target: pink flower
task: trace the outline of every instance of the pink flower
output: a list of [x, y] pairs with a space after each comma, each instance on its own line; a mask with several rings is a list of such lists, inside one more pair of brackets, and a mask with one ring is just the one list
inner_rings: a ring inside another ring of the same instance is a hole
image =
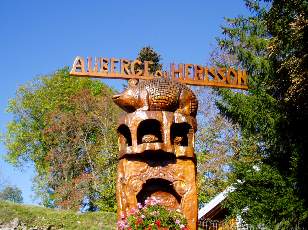
[[180, 219], [179, 221], [178, 219], [174, 222], [179, 225], [180, 223]]
[[150, 200], [148, 198], [147, 200], [146, 198], [145, 203], [146, 206], [150, 204]]
[[151, 205], [155, 205], [160, 203], [160, 200], [154, 197], [152, 198], [151, 199]]
[[142, 223], [142, 219], [140, 218], [138, 218], [136, 222], [137, 226], [138, 225]]
[[138, 203], [137, 205], [139, 209], [142, 209], [143, 207], [141, 203]]
[[131, 214], [135, 214], [138, 210], [135, 208], [131, 208], [130, 212]]
[[143, 220], [145, 217], [145, 215], [142, 214], [141, 217]]
[[162, 202], [158, 199], [154, 197], [148, 197], [145, 201], [145, 206], [151, 205], [155, 205], [160, 203]]
[[185, 225], [181, 224], [180, 227], [181, 229], [185, 228]]
[[127, 222], [123, 220], [121, 220], [117, 222], [118, 227], [120, 230], [124, 230], [127, 226]]

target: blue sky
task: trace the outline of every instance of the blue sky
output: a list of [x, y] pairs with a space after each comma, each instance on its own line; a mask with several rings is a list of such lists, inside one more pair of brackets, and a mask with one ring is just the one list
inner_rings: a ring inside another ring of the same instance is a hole
[[[135, 58], [139, 50], [146, 45], [152, 46], [162, 57], [162, 62], [168, 67], [170, 62], [181, 63], [207, 64], [211, 50], [215, 44], [215, 37], [221, 33], [220, 25], [224, 22], [224, 16], [231, 17], [247, 13], [242, 0], [194, 0], [186, 1], [182, 0], [174, 1], [170, 0], [142, 1], [132, 0], [128, 1], [78, 0], [54, 0], [50, 1], [38, 0], [19, 1], [15, 0], [0, 0], [0, 7], [0, 66], [1, 72], [0, 95], [0, 132], [5, 132], [6, 124], [12, 119], [11, 115], [5, 112], [8, 100], [13, 98], [18, 87], [37, 76], [51, 73], [64, 66], [71, 66], [76, 55], [85, 56], [123, 57], [131, 59]], [[34, 174], [31, 164], [26, 165], [23, 170], [15, 169], [0, 158], [0, 180], [5, 181], [22, 189], [25, 203], [37, 203], [32, 201], [31, 180]], [[111, 86], [120, 89], [122, 84], [121, 80], [103, 80]], [[5, 146], [0, 143], [0, 157], [6, 154]]]

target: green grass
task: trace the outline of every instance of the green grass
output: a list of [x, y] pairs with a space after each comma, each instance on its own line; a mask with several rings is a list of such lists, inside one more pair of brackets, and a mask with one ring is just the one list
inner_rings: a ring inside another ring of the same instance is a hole
[[98, 212], [81, 214], [72, 211], [58, 210], [34, 206], [17, 204], [0, 200], [0, 223], [8, 223], [15, 218], [17, 218], [28, 227], [34, 227], [47, 228], [52, 226], [52, 229], [84, 229], [89, 230], [102, 229], [107, 230], [116, 229], [116, 214], [107, 212]]

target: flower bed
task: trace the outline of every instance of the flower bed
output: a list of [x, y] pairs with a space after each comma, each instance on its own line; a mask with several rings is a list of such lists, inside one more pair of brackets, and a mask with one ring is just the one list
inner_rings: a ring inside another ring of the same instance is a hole
[[144, 206], [138, 202], [138, 208], [131, 208], [129, 215], [122, 214], [120, 219], [117, 224], [118, 225], [118, 229], [123, 230], [183, 230], [188, 230], [187, 225], [187, 221], [183, 215], [178, 211], [180, 210], [175, 211], [169, 210], [161, 205], [159, 200], [154, 198], [148, 198], [145, 202]]

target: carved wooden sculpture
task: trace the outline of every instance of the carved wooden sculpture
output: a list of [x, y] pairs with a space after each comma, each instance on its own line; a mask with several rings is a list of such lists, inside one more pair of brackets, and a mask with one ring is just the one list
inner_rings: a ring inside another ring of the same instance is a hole
[[182, 84], [168, 79], [160, 78], [144, 81], [138, 83], [135, 78], [131, 80], [127, 89], [122, 94], [113, 96], [113, 101], [129, 113], [124, 115], [120, 118], [118, 130], [119, 136], [119, 159], [117, 183], [117, 191], [118, 213], [119, 219], [121, 213], [129, 212], [130, 208], [136, 208], [138, 202], [143, 203], [147, 197], [155, 197], [161, 199], [163, 205], [170, 209], [179, 209], [187, 219], [189, 229], [195, 230], [197, 225], [197, 210], [196, 171], [196, 161], [194, 153], [194, 137], [197, 127], [195, 116], [196, 115], [198, 103], [195, 95], [188, 87]]
[[192, 90], [185, 85], [178, 82], [172, 81], [168, 79], [162, 78], [155, 78], [155, 79], [143, 81], [139, 83], [137, 79], [130, 79], [128, 83], [129, 83], [129, 87], [121, 94], [113, 96], [114, 102], [127, 112], [139, 111], [141, 110], [148, 111], [146, 110], [157, 111], [167, 111], [176, 112], [184, 114], [188, 116], [196, 116], [198, 104], [197, 99]]

